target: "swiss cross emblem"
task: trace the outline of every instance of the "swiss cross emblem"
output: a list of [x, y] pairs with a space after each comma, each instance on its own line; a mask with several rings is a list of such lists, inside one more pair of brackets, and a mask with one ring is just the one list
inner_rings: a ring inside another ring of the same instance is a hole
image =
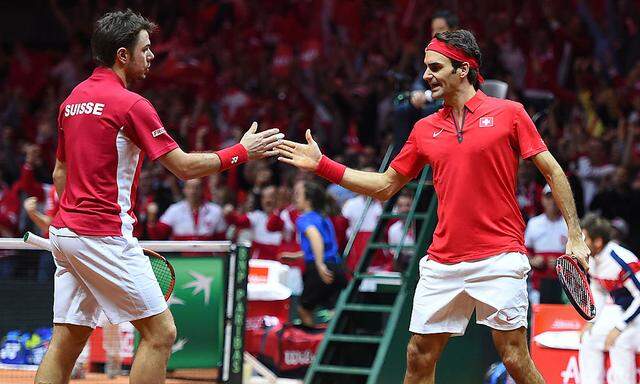
[[234, 164], [238, 162], [238, 156], [233, 156], [231, 160], [231, 164]]
[[494, 126], [493, 117], [482, 117], [479, 122], [479, 127], [490, 127]]

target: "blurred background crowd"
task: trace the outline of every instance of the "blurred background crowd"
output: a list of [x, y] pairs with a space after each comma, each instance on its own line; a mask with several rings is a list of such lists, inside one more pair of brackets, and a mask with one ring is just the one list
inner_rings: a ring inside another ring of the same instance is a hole
[[[593, 211], [615, 221], [618, 239], [638, 252], [640, 228], [640, 6], [633, 0], [526, 0], [519, 1], [335, 0], [104, 1], [48, 1], [40, 1], [42, 9], [34, 16], [31, 5], [14, 4], [0, 15], [0, 31], [4, 37], [0, 49], [0, 237], [17, 237], [27, 230], [38, 230], [38, 214], [55, 211], [55, 194], [51, 190], [51, 172], [55, 161], [57, 108], [73, 87], [88, 76], [93, 68], [89, 43], [94, 17], [112, 9], [130, 7], [157, 22], [161, 29], [152, 36], [153, 61], [149, 78], [133, 87], [153, 103], [167, 129], [185, 151], [212, 151], [236, 142], [254, 120], [264, 128], [278, 127], [290, 140], [304, 140], [304, 130], [310, 128], [324, 152], [354, 168], [377, 169], [388, 145], [407, 134], [412, 122], [406, 110], [425, 108], [406, 97], [408, 91], [423, 88], [424, 49], [434, 29], [451, 22], [476, 34], [483, 56], [481, 71], [486, 78], [508, 82], [508, 98], [525, 104], [549, 147], [570, 177], [580, 216]], [[294, 182], [311, 178], [273, 160], [251, 163], [203, 181], [182, 182], [157, 163], [147, 162], [142, 170], [136, 205], [139, 239], [227, 239], [245, 235], [254, 241], [254, 257], [278, 259], [297, 252], [287, 219]], [[531, 249], [533, 266], [543, 271], [557, 249], [535, 249], [558, 217], [543, 178], [530, 162], [522, 162], [516, 194], [526, 222], [542, 214], [547, 220], [527, 228], [527, 246]], [[361, 212], [362, 198], [332, 185], [332, 215], [341, 248]], [[21, 274], [46, 280], [52, 267], [50, 257], [43, 257], [39, 267], [19, 268], [20, 257], [0, 268], [0, 277]], [[375, 206], [360, 230], [371, 231], [381, 210]]]

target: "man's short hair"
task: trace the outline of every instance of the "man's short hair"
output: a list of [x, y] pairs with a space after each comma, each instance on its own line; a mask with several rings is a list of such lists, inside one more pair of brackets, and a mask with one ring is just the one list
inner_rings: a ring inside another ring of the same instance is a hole
[[[450, 46], [460, 49], [467, 55], [476, 59], [478, 66], [481, 66], [482, 56], [479, 47], [473, 34], [467, 30], [461, 29], [459, 30], [436, 33], [435, 38]], [[479, 88], [478, 76], [479, 70], [469, 68], [468, 79], [471, 85], [473, 85], [475, 89]], [[454, 70], [456, 70], [462, 66], [462, 62], [452, 59], [451, 60]]]
[[459, 26], [459, 19], [457, 15], [449, 10], [443, 9], [444, 10], [439, 10], [434, 13], [431, 19], [432, 21], [435, 19], [440, 18], [444, 19], [450, 31], [451, 30], [456, 30]]
[[593, 240], [600, 238], [603, 240], [604, 244], [608, 243], [611, 239], [613, 234], [613, 228], [610, 222], [606, 219], [598, 215], [594, 214], [588, 214], [581, 220], [581, 227], [588, 233], [589, 237]]
[[143, 30], [152, 33], [157, 27], [157, 25], [139, 14], [135, 13], [130, 8], [125, 11], [116, 11], [107, 13], [96, 21], [91, 41], [91, 46], [94, 59], [101, 65], [110, 67], [114, 65], [116, 52], [119, 48], [123, 47], [131, 51], [136, 43], [139, 32]]

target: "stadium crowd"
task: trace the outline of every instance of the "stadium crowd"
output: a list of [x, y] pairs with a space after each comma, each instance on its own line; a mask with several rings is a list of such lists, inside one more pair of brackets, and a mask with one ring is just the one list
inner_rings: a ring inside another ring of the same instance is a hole
[[[619, 239], [637, 252], [640, 240], [640, 6], [631, 0], [552, 0], [438, 2], [422, 0], [369, 1], [360, 0], [180, 1], [109, 1], [66, 3], [49, 0], [49, 10], [60, 32], [65, 34], [64, 43], [44, 49], [35, 42], [9, 41], [0, 46], [0, 237], [14, 237], [38, 227], [29, 212], [53, 210], [55, 193], [50, 191], [56, 144], [56, 120], [59, 103], [93, 68], [89, 46], [92, 17], [109, 9], [131, 7], [155, 20], [161, 29], [151, 37], [155, 56], [149, 78], [135, 88], [153, 103], [169, 132], [183, 148], [192, 151], [214, 150], [236, 142], [252, 121], [259, 121], [262, 128], [277, 127], [292, 140], [301, 141], [308, 127], [325, 152], [342, 162], [356, 168], [377, 168], [387, 146], [392, 142], [395, 112], [407, 101], [401, 97], [423, 73], [424, 47], [431, 35], [430, 24], [433, 13], [447, 7], [459, 16], [459, 25], [476, 33], [483, 55], [482, 72], [485, 78], [503, 80], [509, 84], [508, 98], [524, 103], [550, 149], [569, 174], [580, 215], [592, 211], [614, 220]], [[247, 236], [254, 241], [254, 257], [289, 260], [297, 252], [291, 193], [295, 182], [313, 177], [271, 160], [246, 165], [203, 181], [182, 182], [158, 164], [147, 162], [142, 170], [136, 202], [137, 232], [140, 239], [221, 239]], [[517, 193], [525, 221], [540, 215], [557, 220], [542, 177], [531, 163], [522, 162]], [[344, 247], [359, 197], [332, 185], [332, 219], [340, 247]], [[533, 268], [546, 269], [548, 249], [535, 250], [536, 228], [528, 229], [527, 245], [532, 251]], [[5, 262], [0, 277], [18, 273], [18, 269]], [[21, 273], [39, 276], [34, 268]]]

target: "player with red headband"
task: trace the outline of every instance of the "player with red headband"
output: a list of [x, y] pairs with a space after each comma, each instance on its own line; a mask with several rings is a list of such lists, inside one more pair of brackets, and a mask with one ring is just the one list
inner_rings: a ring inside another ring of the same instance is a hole
[[387, 200], [418, 174], [426, 164], [432, 166], [434, 187], [438, 198], [438, 222], [428, 254], [420, 260], [420, 278], [415, 292], [410, 330], [413, 334], [408, 346], [405, 383], [434, 383], [435, 365], [450, 336], [463, 334], [475, 308], [477, 322], [491, 327], [495, 345], [510, 374], [517, 383], [542, 384], [544, 380], [533, 364], [528, 351], [526, 336], [528, 302], [525, 277], [530, 268], [524, 244], [524, 224], [515, 196], [519, 159], [532, 159], [546, 178], [569, 229], [566, 253], [574, 256], [586, 267], [589, 250], [583, 239], [570, 187], [564, 172], [550, 153], [522, 105], [515, 102], [488, 97], [478, 88], [483, 79], [479, 72], [481, 54], [473, 34], [465, 30], [437, 33], [425, 50], [425, 80], [431, 88], [433, 97], [444, 99], [444, 107], [438, 112], [418, 121], [401, 151], [384, 173], [356, 171], [323, 156], [308, 130], [305, 144], [286, 141], [278, 147], [280, 161], [308, 170], [356, 192]]

